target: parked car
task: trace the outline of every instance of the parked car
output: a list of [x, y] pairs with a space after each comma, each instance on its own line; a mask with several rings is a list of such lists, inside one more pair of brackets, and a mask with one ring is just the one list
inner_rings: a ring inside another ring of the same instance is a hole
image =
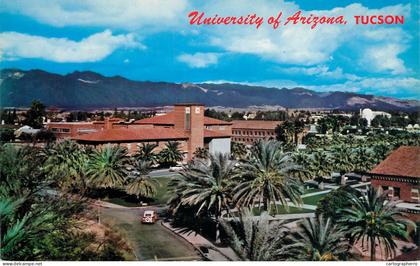
[[156, 212], [157, 211], [151, 210], [146, 210], [141, 218], [141, 222], [144, 223], [152, 224], [156, 222], [158, 220], [158, 216]]

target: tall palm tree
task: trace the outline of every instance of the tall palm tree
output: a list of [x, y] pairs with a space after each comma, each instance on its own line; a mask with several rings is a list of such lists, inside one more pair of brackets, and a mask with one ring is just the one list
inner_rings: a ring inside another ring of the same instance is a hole
[[280, 202], [287, 210], [288, 206], [288, 199], [295, 204], [300, 204], [302, 189], [299, 180], [293, 177], [292, 172], [296, 171], [300, 168], [293, 161], [291, 157], [281, 151], [280, 143], [276, 141], [258, 141], [253, 148], [249, 160], [240, 167], [238, 184], [234, 189], [234, 201], [240, 206], [253, 206], [258, 203], [259, 207], [265, 211], [274, 206], [277, 212], [277, 203]]
[[341, 210], [341, 218], [339, 221], [347, 230], [352, 240], [356, 242], [360, 242], [364, 246], [369, 244], [371, 257], [372, 261], [376, 259], [376, 246], [378, 245], [384, 251], [387, 258], [391, 255], [395, 255], [396, 244], [393, 238], [408, 239], [407, 225], [411, 225], [415, 227], [414, 223], [406, 219], [403, 212], [396, 207], [397, 201], [389, 201], [386, 193], [382, 193], [370, 186], [365, 197], [358, 197], [354, 194], [347, 194], [349, 200], [353, 206], [351, 209], [345, 209]]
[[332, 171], [332, 163], [328, 155], [328, 153], [322, 150], [316, 150], [311, 154], [310, 158], [310, 162], [308, 166], [308, 170], [314, 178], [314, 179], [318, 181], [319, 183], [320, 188], [323, 189], [324, 181], [324, 177], [329, 176], [331, 175]]
[[130, 163], [130, 159], [128, 158], [128, 154], [126, 148], [120, 146], [116, 146], [106, 145], [106, 146], [93, 152], [89, 162], [87, 174], [89, 177], [92, 184], [99, 187], [110, 188], [120, 187], [124, 184], [128, 174], [127, 167]]
[[83, 196], [87, 188], [86, 172], [89, 160], [88, 151], [87, 151], [79, 145], [73, 141], [65, 140], [46, 148], [44, 152], [46, 156], [45, 168], [46, 172], [56, 180], [60, 187], [67, 190], [76, 189], [80, 191]]
[[165, 148], [160, 151], [159, 156], [159, 162], [165, 166], [171, 166], [176, 165], [176, 163], [183, 160], [183, 155], [180, 149], [180, 143], [176, 141], [168, 141]]
[[348, 242], [345, 238], [345, 231], [331, 222], [330, 218], [324, 219], [322, 215], [311, 219], [307, 218], [303, 222], [299, 223], [298, 227], [289, 237], [291, 241], [290, 245], [287, 245], [284, 252], [288, 254], [289, 258], [297, 260], [324, 261], [328, 261], [345, 260], [349, 255], [350, 246]]
[[180, 198], [177, 208], [184, 205], [193, 206], [197, 207], [196, 215], [206, 212], [210, 214], [216, 223], [216, 243], [220, 243], [219, 219], [223, 211], [229, 212], [231, 201], [231, 190], [230, 183], [231, 179], [234, 174], [234, 163], [229, 160], [229, 155], [218, 153], [218, 154], [210, 156], [210, 164], [201, 160], [194, 160], [180, 172], [181, 178], [176, 189]]
[[153, 197], [156, 193], [157, 181], [153, 179], [149, 176], [150, 170], [150, 161], [140, 161], [136, 160], [133, 165], [134, 169], [130, 174], [127, 179], [126, 192], [133, 195], [147, 197]]
[[283, 240], [288, 230], [287, 228], [275, 221], [271, 223], [270, 216], [264, 211], [257, 219], [249, 209], [244, 209], [240, 214], [239, 218], [235, 218], [234, 220], [229, 222], [221, 218], [221, 224], [229, 239], [231, 247], [242, 260], [257, 261], [270, 261], [281, 260], [286, 255], [283, 251]]
[[157, 155], [154, 151], [154, 149], [158, 146], [157, 144], [149, 143], [142, 143], [142, 144], [138, 149], [135, 155], [136, 160], [145, 161], [147, 161], [151, 163], [151, 165], [156, 164], [157, 162]]

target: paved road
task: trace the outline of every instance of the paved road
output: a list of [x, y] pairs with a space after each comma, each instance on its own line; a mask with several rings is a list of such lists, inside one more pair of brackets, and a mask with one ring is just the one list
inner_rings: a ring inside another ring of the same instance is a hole
[[183, 239], [177, 236], [172, 232], [165, 228], [159, 223], [150, 225], [148, 224], [141, 224], [139, 220], [145, 210], [141, 208], [134, 209], [126, 208], [107, 208], [101, 208], [101, 221], [110, 225], [121, 233], [130, 243], [137, 260], [201, 260], [201, 258], [195, 249]]

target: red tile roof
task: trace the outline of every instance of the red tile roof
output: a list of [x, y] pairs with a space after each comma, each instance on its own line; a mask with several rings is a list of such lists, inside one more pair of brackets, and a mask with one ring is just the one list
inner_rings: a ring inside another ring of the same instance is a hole
[[206, 129], [204, 129], [204, 137], [207, 138], [224, 138], [231, 137], [231, 134], [225, 133], [219, 131], [215, 131]]
[[[135, 121], [134, 124], [148, 124], [167, 125], [173, 125], [175, 120], [174, 116], [174, 112], [171, 112], [164, 115], [161, 115], [143, 119]], [[212, 118], [204, 116], [204, 124], [207, 125], [231, 125], [232, 123]]]
[[416, 146], [401, 146], [396, 150], [391, 153], [388, 157], [373, 169], [370, 173], [375, 174], [396, 176], [405, 177], [413, 177], [420, 178], [420, 147]]
[[95, 142], [99, 143], [114, 142], [141, 141], [166, 140], [188, 139], [188, 137], [183, 131], [171, 128], [149, 128], [141, 129], [119, 128], [115, 128], [82, 135], [73, 138], [74, 140], [84, 142]]
[[232, 125], [232, 129], [257, 129], [270, 130], [274, 130], [277, 126], [278, 125], [283, 123], [283, 121], [274, 121], [254, 120], [234, 120]]

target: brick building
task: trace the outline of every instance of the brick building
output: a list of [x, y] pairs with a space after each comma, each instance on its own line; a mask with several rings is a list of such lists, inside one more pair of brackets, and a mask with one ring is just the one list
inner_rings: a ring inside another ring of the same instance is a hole
[[268, 140], [271, 139], [276, 139], [275, 128], [280, 124], [284, 122], [280, 121], [274, 121], [252, 120], [233, 120], [232, 123], [232, 141], [239, 142], [249, 145], [260, 139]]
[[379, 164], [371, 171], [367, 174], [371, 177], [371, 185], [383, 191], [388, 191], [389, 197], [404, 201], [397, 206], [405, 209], [411, 214], [411, 218], [416, 221], [420, 221], [420, 207], [419, 209], [420, 197], [419, 191], [420, 189], [420, 147], [416, 146], [403, 146], [392, 152], [384, 161]]
[[163, 148], [168, 141], [176, 141], [180, 142], [186, 159], [191, 159], [196, 149], [204, 147], [208, 149], [210, 153], [221, 152], [226, 153], [230, 153], [230, 143], [232, 131], [231, 127], [231, 123], [207, 117], [204, 116], [204, 105], [200, 104], [176, 104], [171, 112], [167, 114], [139, 120], [132, 122], [126, 122], [120, 119], [107, 119], [103, 121], [76, 123], [51, 123], [47, 124], [47, 128], [51, 129], [59, 138], [70, 138], [82, 144], [88, 145], [101, 146], [108, 143], [125, 146], [133, 154], [142, 143], [153, 143], [158, 145], [157, 151]]

